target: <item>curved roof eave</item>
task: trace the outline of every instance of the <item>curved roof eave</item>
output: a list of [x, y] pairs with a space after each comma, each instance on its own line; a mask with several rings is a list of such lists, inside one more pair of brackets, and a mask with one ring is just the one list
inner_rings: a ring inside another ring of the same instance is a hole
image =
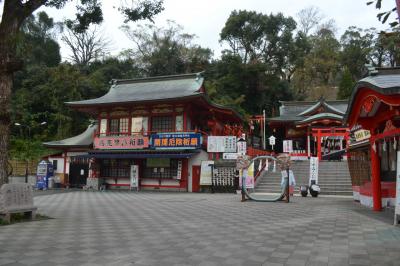
[[86, 148], [91, 146], [93, 142], [93, 135], [97, 128], [97, 124], [92, 124], [88, 126], [88, 127], [85, 131], [78, 135], [73, 137], [57, 141], [45, 142], [43, 144], [45, 147], [52, 148], [60, 149], [65, 148]]
[[312, 106], [304, 111], [298, 114], [297, 116], [304, 116], [311, 112], [315, 111], [316, 110], [320, 107], [323, 106], [330, 110], [334, 113], [343, 115], [346, 113], [334, 107], [327, 103], [324, 99], [320, 99], [317, 103]]
[[315, 121], [317, 120], [326, 119], [342, 120], [343, 118], [344, 117], [336, 114], [330, 113], [320, 113], [306, 118], [300, 121], [296, 122], [296, 124], [302, 124]]
[[345, 114], [343, 118], [343, 124], [347, 124], [348, 123], [349, 115], [353, 107], [354, 102], [359, 91], [365, 88], [370, 89], [380, 94], [385, 95], [389, 95], [400, 94], [400, 75], [395, 75], [398, 76], [398, 84], [394, 86], [380, 86], [375, 82], [371, 82], [374, 80], [370, 77], [368, 77], [363, 79], [358, 82], [357, 82], [349, 99], [349, 103]]

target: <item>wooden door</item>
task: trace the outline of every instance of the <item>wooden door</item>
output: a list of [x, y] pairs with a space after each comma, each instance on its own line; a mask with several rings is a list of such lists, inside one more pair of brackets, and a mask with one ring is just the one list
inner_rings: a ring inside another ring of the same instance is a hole
[[193, 165], [192, 168], [192, 192], [199, 192], [200, 190], [200, 166], [196, 165]]

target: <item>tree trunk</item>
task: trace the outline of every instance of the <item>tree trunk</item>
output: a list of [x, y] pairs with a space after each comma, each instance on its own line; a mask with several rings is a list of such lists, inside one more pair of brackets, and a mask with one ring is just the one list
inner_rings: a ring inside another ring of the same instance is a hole
[[46, 0], [31, 0], [27, 1], [5, 0], [3, 3], [3, 12], [0, 21], [0, 186], [8, 181], [8, 154], [11, 117], [10, 112], [11, 93], [13, 84], [13, 73], [22, 68], [22, 65], [21, 61], [16, 59], [16, 51], [17, 35], [22, 22], [37, 9], [44, 4], [45, 4]]
[[7, 171], [8, 165], [8, 151], [9, 142], [10, 110], [10, 101], [12, 84], [13, 84], [12, 74], [0, 70], [0, 186], [3, 184], [8, 182], [8, 175]]

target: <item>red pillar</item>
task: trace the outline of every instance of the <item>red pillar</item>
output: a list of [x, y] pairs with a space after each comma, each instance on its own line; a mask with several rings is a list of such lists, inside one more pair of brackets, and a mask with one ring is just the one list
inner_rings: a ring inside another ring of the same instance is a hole
[[320, 162], [321, 158], [322, 160], [321, 151], [321, 139], [320, 132], [318, 129], [317, 136], [317, 156]]
[[[381, 190], [380, 169], [380, 163], [378, 154], [373, 148], [374, 140], [371, 144], [370, 152], [371, 156], [371, 180], [372, 190], [373, 206], [373, 210], [376, 211], [381, 211], [382, 207], [381, 194]], [[377, 146], [376, 149], [377, 151]]]

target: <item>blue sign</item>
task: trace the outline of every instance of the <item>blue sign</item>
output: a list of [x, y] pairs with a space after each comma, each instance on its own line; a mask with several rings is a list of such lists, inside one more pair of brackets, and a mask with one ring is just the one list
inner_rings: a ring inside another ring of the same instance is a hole
[[158, 149], [195, 149], [200, 148], [201, 144], [201, 133], [162, 133], [158, 134], [151, 134], [151, 147]]

